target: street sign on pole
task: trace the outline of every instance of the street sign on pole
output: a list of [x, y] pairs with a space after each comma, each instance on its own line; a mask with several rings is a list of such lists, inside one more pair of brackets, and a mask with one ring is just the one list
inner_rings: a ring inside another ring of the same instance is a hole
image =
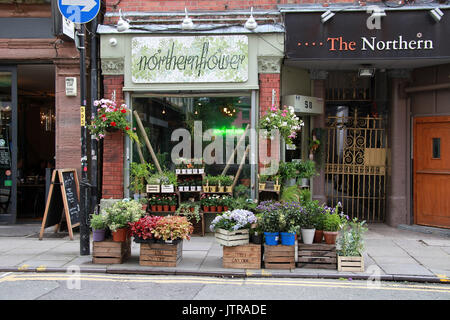
[[100, 0], [58, 0], [58, 7], [62, 15], [69, 20], [75, 23], [79, 24], [88, 23], [96, 17], [99, 12], [100, 8]]

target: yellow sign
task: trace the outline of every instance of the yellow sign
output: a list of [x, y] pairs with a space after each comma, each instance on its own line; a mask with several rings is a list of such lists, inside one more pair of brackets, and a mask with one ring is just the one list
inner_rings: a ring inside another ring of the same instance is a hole
[[81, 106], [80, 109], [80, 116], [81, 126], [85, 126], [86, 125], [85, 118], [85, 106]]

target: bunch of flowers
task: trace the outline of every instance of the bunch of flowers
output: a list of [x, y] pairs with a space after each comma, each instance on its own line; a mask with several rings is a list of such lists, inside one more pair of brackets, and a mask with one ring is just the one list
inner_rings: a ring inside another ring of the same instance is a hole
[[220, 228], [229, 231], [234, 231], [249, 228], [252, 223], [256, 223], [257, 219], [253, 212], [247, 210], [239, 209], [234, 209], [236, 210], [224, 212], [222, 215], [217, 216], [212, 222], [210, 226], [210, 230], [214, 232], [216, 230]]
[[160, 216], [156, 216], [150, 215], [139, 219], [139, 220], [131, 224], [130, 224], [132, 235], [135, 237], [145, 240], [154, 238], [154, 234], [153, 233], [157, 223], [162, 217]]
[[114, 232], [119, 229], [129, 227], [129, 224], [137, 221], [146, 213], [142, 208], [142, 204], [134, 200], [124, 199], [114, 203], [112, 206], [105, 209], [106, 223], [109, 229]]
[[294, 108], [292, 106], [286, 107], [285, 105], [284, 109], [279, 108], [274, 105], [260, 118], [259, 128], [267, 130], [268, 134], [274, 130], [278, 130], [280, 132], [280, 136], [284, 138], [284, 139], [287, 144], [291, 144], [293, 139], [296, 137], [297, 133], [301, 128], [304, 124], [295, 114]]
[[190, 240], [190, 235], [193, 231], [193, 227], [192, 225], [185, 216], [172, 216], [164, 216], [156, 222], [156, 224], [153, 230], [154, 237], [157, 239], [161, 239], [166, 241], [169, 240], [185, 239]]
[[127, 114], [131, 114], [131, 110], [127, 106], [126, 104], [121, 104], [119, 107], [114, 101], [107, 99], [102, 99], [94, 101], [94, 107], [97, 107], [97, 117], [92, 116], [92, 121], [88, 128], [92, 134], [96, 137], [97, 140], [104, 138], [108, 129], [116, 129], [121, 130], [128, 134], [130, 138], [134, 140], [138, 143], [140, 143], [134, 129], [127, 118]]

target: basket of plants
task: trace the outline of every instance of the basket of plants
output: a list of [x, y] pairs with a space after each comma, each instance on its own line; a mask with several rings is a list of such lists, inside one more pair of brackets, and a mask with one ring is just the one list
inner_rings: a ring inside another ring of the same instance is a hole
[[192, 224], [188, 221], [186, 217], [169, 215], [167, 216], [148, 216], [140, 219], [131, 226], [131, 232], [134, 237], [136, 242], [140, 244], [140, 251], [139, 264], [145, 266], [157, 266], [176, 267], [182, 258], [182, 250], [183, 240], [189, 240], [193, 229]]
[[358, 221], [356, 217], [352, 220], [347, 220], [340, 232], [337, 243], [338, 247], [338, 271], [360, 272], [364, 272], [364, 260], [363, 256], [364, 244], [363, 234], [368, 230], [365, 221]]

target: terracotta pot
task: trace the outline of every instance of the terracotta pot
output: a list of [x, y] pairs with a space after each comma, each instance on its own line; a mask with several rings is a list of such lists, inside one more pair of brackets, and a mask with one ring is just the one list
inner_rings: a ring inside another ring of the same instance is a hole
[[112, 235], [113, 241], [118, 242], [122, 242], [126, 241], [128, 234], [128, 228], [122, 228], [120, 229], [119, 229], [114, 232], [112, 232]]
[[170, 207], [170, 211], [173, 212], [177, 211], [176, 210], [176, 206], [175, 205], [171, 205]]
[[169, 205], [163, 205], [163, 210], [164, 212], [168, 212], [169, 210]]
[[195, 208], [193, 207], [188, 208], [190, 209], [190, 212], [194, 212]]
[[217, 206], [217, 212], [222, 212], [223, 210], [223, 206]]
[[163, 206], [161, 205], [157, 205], [157, 210], [158, 212], [162, 212], [163, 210]]
[[209, 212], [210, 208], [209, 206], [203, 206], [203, 211], [205, 212]]
[[323, 234], [324, 234], [325, 242], [328, 244], [335, 244], [338, 233], [337, 231], [332, 232], [330, 231], [324, 231]]
[[223, 211], [228, 211], [229, 207], [228, 209], [228, 206], [223, 206]]
[[156, 212], [157, 210], [157, 206], [155, 205], [151, 205], [151, 211]]
[[217, 210], [216, 206], [210, 206], [210, 212], [216, 212], [216, 208]]
[[142, 211], [143, 209], [146, 213], [147, 211], [148, 204], [147, 206], [147, 204], [143, 204], [142, 207]]
[[315, 230], [314, 241], [314, 243], [322, 243], [323, 239], [323, 230]]

